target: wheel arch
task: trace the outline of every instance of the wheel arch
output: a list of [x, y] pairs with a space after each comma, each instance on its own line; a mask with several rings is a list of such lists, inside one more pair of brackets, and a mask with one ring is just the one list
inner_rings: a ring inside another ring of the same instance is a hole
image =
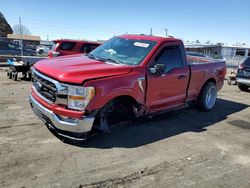
[[206, 85], [207, 83], [211, 82], [215, 84], [216, 87], [216, 79], [212, 77], [208, 79], [204, 82], [204, 83], [200, 89], [199, 94], [201, 93], [203, 89]]
[[203, 86], [207, 84], [209, 82], [211, 82], [215, 84], [216, 86], [216, 79], [211, 77], [212, 78], [210, 78], [205, 82]]

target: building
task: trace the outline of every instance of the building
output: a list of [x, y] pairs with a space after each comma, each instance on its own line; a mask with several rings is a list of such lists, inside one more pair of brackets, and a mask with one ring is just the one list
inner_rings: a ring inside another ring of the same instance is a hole
[[232, 46], [227, 45], [223, 45], [221, 49], [222, 57], [229, 57], [240, 56], [245, 57], [250, 56], [250, 46], [244, 45], [230, 45]]
[[21, 39], [23, 41], [23, 45], [39, 45], [41, 40], [40, 36], [26, 35], [22, 35], [22, 38], [21, 35], [13, 34], [8, 34], [7, 37], [7, 39], [14, 41], [16, 43], [20, 44]]
[[247, 44], [241, 44], [227, 45], [220, 43], [216, 44], [212, 44], [192, 43], [188, 42], [184, 44], [187, 51], [192, 51], [206, 54], [207, 55], [214, 58], [232, 58], [237, 56], [244, 57], [250, 56], [250, 46], [245, 45]]

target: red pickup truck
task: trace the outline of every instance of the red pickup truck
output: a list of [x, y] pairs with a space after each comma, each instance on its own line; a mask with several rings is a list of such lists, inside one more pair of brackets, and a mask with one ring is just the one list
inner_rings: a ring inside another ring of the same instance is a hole
[[97, 42], [79, 40], [61, 39], [57, 39], [59, 40], [54, 40], [51, 49], [48, 53], [48, 57], [51, 58], [59, 56], [69, 55], [78, 54], [87, 54], [93, 50], [101, 44]]
[[112, 38], [86, 56], [82, 55], [75, 55], [64, 57], [59, 57], [40, 61], [34, 65], [32, 72], [33, 76], [33, 85], [29, 97], [31, 106], [34, 112], [39, 118], [43, 120], [48, 127], [53, 129], [58, 135], [75, 140], [84, 140], [89, 132], [95, 129], [103, 131], [109, 131], [110, 117], [115, 117], [120, 121], [125, 117], [139, 117], [176, 109], [185, 107], [189, 103], [195, 103], [200, 110], [209, 111], [214, 107], [217, 96], [217, 91], [222, 88], [226, 71], [226, 67], [225, 62], [202, 58], [198, 63], [196, 57], [193, 62], [193, 57], [186, 56], [182, 40], [176, 39], [142, 35], [125, 35]]

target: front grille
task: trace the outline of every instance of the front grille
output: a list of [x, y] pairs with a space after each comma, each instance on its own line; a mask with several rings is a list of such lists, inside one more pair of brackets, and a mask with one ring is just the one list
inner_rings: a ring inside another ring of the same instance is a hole
[[38, 93], [44, 97], [44, 98], [53, 103], [56, 101], [57, 92], [57, 88], [56, 88], [55, 84], [48, 80], [34, 73], [33, 76], [33, 85], [36, 89]]

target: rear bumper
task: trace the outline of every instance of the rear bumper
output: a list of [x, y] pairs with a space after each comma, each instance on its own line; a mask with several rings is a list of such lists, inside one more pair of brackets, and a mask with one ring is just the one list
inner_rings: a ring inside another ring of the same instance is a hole
[[42, 105], [30, 94], [29, 97], [30, 104], [33, 111], [37, 117], [47, 124], [57, 132], [61, 136], [76, 140], [82, 140], [86, 139], [79, 136], [82, 135], [91, 131], [93, 125], [94, 119], [94, 117], [90, 116], [85, 116], [81, 118], [83, 119], [63, 119], [52, 111], [48, 109]]
[[237, 83], [243, 84], [249, 86], [250, 86], [250, 79], [242, 78], [237, 77], [236, 79]]

